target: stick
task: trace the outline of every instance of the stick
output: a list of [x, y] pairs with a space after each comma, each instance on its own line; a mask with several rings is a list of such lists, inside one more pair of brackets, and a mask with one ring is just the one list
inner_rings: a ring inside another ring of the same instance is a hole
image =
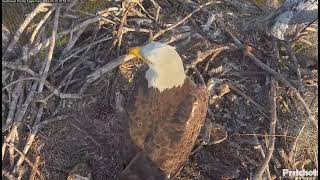
[[41, 75], [42, 76], [41, 78], [42, 82], [39, 83], [39, 86], [38, 91], [41, 92], [42, 92], [43, 88], [43, 81], [46, 80], [50, 66], [53, 55], [53, 51], [55, 46], [56, 35], [58, 27], [58, 23], [60, 12], [60, 6], [58, 6], [55, 12], [54, 24], [53, 27], [51, 39], [49, 50], [46, 61], [46, 65], [44, 70]]
[[18, 178], [17, 178], [11, 174], [6, 170], [2, 168], [2, 176], [3, 176], [9, 179], [10, 180], [18, 180]]
[[266, 111], [265, 108], [253, 100], [252, 98], [248, 96], [239, 89], [233, 85], [229, 83], [227, 83], [230, 89], [232, 90], [243, 97], [244, 98], [248, 100], [254, 105], [256, 106], [258, 111], [268, 119], [270, 119], [269, 116], [268, 116]]
[[[258, 136], [254, 136], [254, 140], [255, 140], [258, 145], [259, 143], [259, 147], [260, 153], [263, 159], [264, 157], [265, 159], [265, 153], [263, 148], [257, 137]], [[267, 175], [269, 180], [271, 180], [270, 170], [268, 165], [267, 164], [266, 169]]]
[[[17, 114], [11, 130], [7, 136], [4, 141], [5, 143], [9, 143], [14, 136], [17, 129], [20, 125], [22, 122], [24, 116], [26, 112], [28, 107], [34, 96], [38, 82], [34, 82], [30, 91], [25, 101], [21, 107], [21, 108]], [[6, 148], [6, 146], [4, 143], [2, 146], [2, 160], [3, 160]]]
[[4, 56], [8, 53], [10, 53], [13, 49], [17, 43], [22, 33], [25, 29], [27, 26], [35, 16], [41, 12], [46, 10], [46, 6], [52, 6], [52, 4], [48, 3], [41, 3], [29, 14], [28, 15], [25, 20], [20, 26], [18, 30], [16, 32], [14, 36], [12, 41], [11, 41], [3, 55]]
[[[91, 18], [93, 19], [89, 19], [78, 24], [72, 28], [68, 29], [57, 34], [56, 38], [55, 40], [59, 39], [64, 36], [69, 34], [72, 31], [76, 31], [80, 29], [82, 27], [96, 22], [100, 19], [98, 18]], [[42, 48], [48, 47], [51, 41], [52, 35], [51, 37], [47, 39], [41, 43], [37, 44], [34, 48], [30, 50], [28, 54], [26, 56], [28, 57], [22, 57], [18, 59], [29, 58], [38, 54]]]
[[73, 36], [70, 35], [70, 39], [68, 43], [64, 49], [61, 54], [61, 58], [63, 56], [72, 49], [79, 38], [83, 33], [88, 26], [88, 25], [85, 26], [79, 29], [77, 33]]
[[34, 41], [35, 37], [42, 26], [46, 21], [52, 13], [56, 8], [57, 7], [54, 7], [48, 11], [46, 15], [42, 18], [34, 30], [30, 38], [30, 43], [32, 44]]
[[166, 32], [175, 28], [187, 20], [194, 14], [199, 11], [204, 7], [214, 3], [218, 3], [221, 1], [211, 1], [199, 6], [198, 8], [193, 11], [188, 15], [181, 20], [179, 21], [174, 25], [165, 29], [160, 31], [152, 37], [152, 40], [154, 40], [158, 38], [158, 37], [162, 35]]
[[[17, 103], [19, 98], [19, 96], [21, 100], [22, 96], [21, 98], [22, 88], [22, 82], [18, 83], [14, 90], [12, 94], [12, 100], [11, 100], [9, 112], [7, 118], [6, 125], [10, 125], [13, 122], [16, 109], [18, 105]], [[9, 156], [11, 167], [14, 163], [14, 150], [12, 146], [13, 145], [12, 143], [9, 147]], [[11, 141], [13, 142], [15, 141], [17, 136], [17, 132], [15, 130], [12, 136]], [[23, 78], [23, 75], [20, 75], [18, 79]]]
[[[48, 73], [53, 55], [53, 51], [55, 46], [56, 35], [58, 27], [58, 24], [60, 12], [60, 6], [58, 6], [55, 12], [55, 15], [54, 22], [49, 50], [46, 60], [46, 64], [44, 69], [42, 73], [41, 74], [41, 80], [39, 84], [38, 91], [39, 92], [41, 93], [43, 91], [44, 83], [48, 75]], [[28, 138], [27, 142], [23, 150], [23, 153], [26, 154], [31, 146], [36, 134], [36, 132], [31, 132], [31, 133]], [[35, 124], [37, 124], [40, 120], [42, 116], [44, 106], [43, 102], [40, 106], [36, 117]], [[25, 160], [25, 156], [20, 156], [20, 157], [17, 163], [14, 171], [18, 171], [18, 170], [20, 166], [23, 162]]]
[[[309, 120], [317, 128], [318, 128], [318, 124], [316, 120], [314, 118], [311, 111], [308, 106], [295, 87], [291, 85], [291, 83], [287, 80], [279, 73], [272, 69], [262, 62], [257, 58], [249, 51], [246, 51], [246, 55], [259, 67], [270, 74], [277, 80], [284, 84], [285, 86], [290, 88], [293, 92], [296, 97], [302, 104], [303, 105]], [[246, 47], [240, 42], [238, 38], [237, 38], [229, 31], [221, 20], [219, 20], [219, 21], [226, 32], [231, 36], [235, 43], [240, 48], [246, 49]]]
[[157, 9], [156, 12], [155, 22], [158, 22], [159, 18], [160, 10], [162, 9], [160, 5], [157, 4], [154, 0], [150, 0], [156, 8]]
[[87, 83], [91, 83], [98, 79], [100, 77], [104, 74], [111, 71], [112, 70], [121, 64], [134, 58], [134, 56], [130, 55], [123, 55], [103, 66], [98, 69], [92, 73], [87, 76], [86, 84]]
[[285, 136], [287, 138], [291, 138], [295, 139], [298, 137], [285, 135], [279, 134], [272, 135], [258, 134], [253, 133], [249, 134], [251, 133], [244, 134], [234, 133], [231, 135], [230, 136], [236, 135], [239, 136], [254, 136], [267, 137], [272, 136], [279, 137], [283, 137]]
[[105, 17], [98, 14], [99, 13], [95, 14], [94, 14], [87, 12], [79, 10], [69, 9], [69, 10], [73, 12], [77, 12], [88, 15], [99, 18], [105, 21], [114, 25], [117, 23]]
[[[19, 149], [14, 146], [13, 145], [14, 150], [19, 153], [22, 158], [23, 156], [25, 160], [29, 166], [33, 168], [38, 175], [41, 180], [44, 180], [44, 178], [41, 173], [35, 166], [26, 156], [26, 155], [19, 150]], [[4, 145], [9, 146], [11, 146], [7, 143], [4, 143]]]
[[270, 126], [270, 130], [269, 134], [271, 135], [268, 154], [267, 155], [264, 160], [261, 167], [259, 167], [256, 174], [255, 174], [253, 179], [257, 180], [262, 178], [262, 176], [268, 165], [271, 158], [273, 154], [275, 143], [276, 138], [275, 135], [276, 121], [277, 123], [276, 100], [277, 94], [276, 90], [277, 86], [277, 82], [272, 78], [271, 79], [270, 100], [270, 109], [271, 117]]
[[59, 66], [60, 66], [68, 60], [70, 59], [79, 53], [83, 51], [88, 49], [90, 47], [94, 45], [102, 42], [107, 41], [112, 39], [112, 37], [107, 37], [103, 38], [88, 45], [81, 48], [77, 51], [73, 53], [64, 59], [60, 61], [61, 62], [52, 68], [51, 69], [50, 73], [48, 74], [51, 74], [57, 70]]
[[8, 84], [4, 87], [3, 86], [2, 91], [4, 91], [4, 90], [9, 88], [11, 86], [17, 83], [28, 80], [39, 80], [40, 82], [40, 79], [38, 78], [33, 77], [29, 78], [19, 78], [19, 79], [12, 82]]
[[35, 160], [34, 167], [33, 169], [32, 167], [32, 171], [30, 177], [29, 175], [29, 180], [35, 180], [36, 171], [38, 167], [40, 160], [40, 156], [37, 156]]
[[292, 162], [295, 151], [297, 144], [297, 143], [299, 139], [299, 138], [304, 130], [306, 125], [306, 123], [304, 123], [301, 128], [296, 138], [292, 144], [288, 151], [288, 161], [289, 163]]
[[205, 51], [203, 52], [198, 52], [197, 57], [192, 63], [191, 61], [191, 65], [195, 66], [196, 65], [201, 62], [209, 56], [213, 54], [216, 56], [218, 54], [222, 51], [225, 50], [231, 49], [231, 47], [229, 46], [224, 46], [220, 47], [216, 48], [216, 47]]
[[20, 64], [18, 63], [6, 61], [2, 61], [2, 66], [5, 67], [15, 70], [19, 70], [27, 73], [31, 75], [32, 76], [37, 76], [37, 73], [36, 73], [32, 70], [28, 67], [30, 66]]
[[284, 42], [285, 47], [287, 50], [292, 60], [295, 67], [296, 72], [298, 80], [299, 85], [298, 86], [300, 90], [301, 91], [303, 92], [305, 90], [303, 84], [303, 82], [301, 76], [300, 67], [298, 63], [297, 59], [294, 52], [289, 44], [285, 43]]
[[[6, 125], [12, 123], [14, 119], [14, 115], [16, 111], [17, 104], [20, 94], [22, 90], [22, 83], [18, 83], [14, 90], [13, 91], [12, 95], [12, 99], [10, 103], [9, 110], [6, 121]], [[20, 76], [19, 79], [23, 77], [21, 76]]]

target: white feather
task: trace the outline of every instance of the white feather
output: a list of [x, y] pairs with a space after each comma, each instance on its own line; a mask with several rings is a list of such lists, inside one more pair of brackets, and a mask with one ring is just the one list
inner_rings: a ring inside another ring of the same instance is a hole
[[149, 68], [146, 74], [146, 78], [148, 81], [148, 87], [152, 87], [157, 88], [160, 92], [164, 90], [169, 88], [181, 86], [184, 82], [186, 76], [184, 72], [183, 64], [180, 56], [172, 46], [157, 42], [152, 42], [147, 44], [141, 48], [141, 55], [146, 59], [150, 61]]

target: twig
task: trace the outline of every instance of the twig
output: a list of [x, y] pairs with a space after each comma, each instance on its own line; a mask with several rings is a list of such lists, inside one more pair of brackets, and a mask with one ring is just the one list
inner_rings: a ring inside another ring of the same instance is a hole
[[53, 52], [55, 45], [56, 36], [58, 27], [58, 23], [60, 12], [60, 6], [58, 6], [55, 12], [55, 15], [53, 28], [52, 32], [50, 45], [49, 50], [46, 61], [46, 65], [44, 70], [41, 75], [41, 80], [42, 80], [39, 84], [38, 92], [42, 92], [43, 88], [43, 81], [46, 80], [50, 66], [53, 55]]
[[18, 178], [17, 178], [11, 174], [6, 170], [2, 168], [2, 177], [5, 177], [9, 179], [7, 180], [18, 180]]
[[[265, 153], [263, 147], [259, 141], [257, 137], [258, 136], [254, 136], [254, 140], [257, 142], [255, 143], [260, 145], [259, 146], [260, 153], [263, 159], [264, 157], [265, 159]], [[270, 169], [269, 170], [269, 165], [266, 166], [266, 170], [268, 177], [268, 179], [271, 180]]]
[[29, 66], [20, 64], [19, 63], [4, 61], [2, 61], [2, 66], [5, 67], [15, 70], [19, 70], [27, 73], [31, 75], [32, 76], [37, 76], [37, 75], [34, 71], [29, 68]]
[[179, 21], [174, 25], [163, 30], [161, 30], [156, 34], [153, 36], [152, 40], [154, 40], [158, 38], [158, 37], [162, 35], [166, 32], [175, 28], [187, 20], [194, 14], [199, 11], [204, 7], [214, 3], [219, 3], [219, 1], [210, 1], [212, 2], [208, 2], [202, 5], [201, 5], [185, 17], [181, 20]]
[[283, 137], [296, 139], [298, 137], [285, 135], [280, 134], [270, 135], [261, 134], [249, 133], [243, 134], [235, 133], [230, 135], [231, 136], [235, 135], [240, 136], [256, 136], [267, 137], [272, 136], [279, 137]]
[[[12, 94], [12, 100], [11, 100], [9, 112], [7, 117], [6, 126], [8, 126], [12, 124], [13, 122], [15, 113], [18, 106], [19, 105], [17, 103], [20, 96], [20, 101], [23, 97], [20, 95], [23, 93], [22, 90], [23, 87], [21, 82], [19, 83], [18, 83], [14, 90]], [[14, 131], [14, 132], [10, 141], [11, 141], [9, 148], [9, 156], [11, 167], [14, 163], [14, 153], [13, 144], [17, 137], [18, 136], [17, 131]], [[23, 78], [23, 75], [21, 75], [20, 74], [19, 79]]]
[[216, 48], [216, 47], [203, 52], [198, 51], [197, 56], [197, 57], [192, 63], [191, 61], [191, 65], [195, 66], [196, 65], [201, 62], [209, 56], [213, 54], [213, 58], [214, 57], [220, 53], [221, 51], [231, 49], [231, 47], [229, 46], [224, 46], [220, 47]]
[[268, 119], [270, 119], [268, 115], [267, 116], [267, 112], [264, 107], [259, 104], [252, 99], [252, 98], [248, 96], [239, 89], [233, 85], [229, 83], [227, 83], [230, 89], [232, 90], [243, 97], [244, 98], [248, 100], [254, 105], [256, 106], [258, 111]]
[[86, 81], [82, 86], [78, 94], [82, 95], [87, 88], [89, 87], [90, 83], [94, 82], [95, 81], [99, 78], [104, 74], [111, 71], [115, 68], [119, 66], [121, 64], [134, 58], [134, 56], [130, 55], [123, 55], [103, 66], [96, 70], [92, 73], [87, 76]]
[[86, 79], [86, 83], [91, 83], [98, 79], [100, 77], [104, 74], [111, 71], [112, 70], [121, 64], [134, 58], [134, 56], [130, 55], [123, 55], [107, 64], [101, 67], [92, 73], [88, 75]]
[[284, 43], [285, 47], [287, 50], [292, 60], [295, 67], [296, 72], [298, 80], [298, 84], [299, 82], [298, 86], [301, 92], [303, 92], [305, 90], [303, 84], [303, 82], [301, 76], [300, 67], [298, 63], [297, 59], [294, 52], [293, 51], [290, 45], [286, 43]]
[[[20, 154], [21, 157], [24, 157], [25, 160], [30, 167], [32, 167], [41, 180], [44, 180], [44, 178], [41, 173], [38, 169], [39, 168], [36, 168], [34, 164], [26, 157], [26, 155], [17, 148], [14, 146], [13, 145], [14, 150], [19, 154]], [[7, 143], [3, 143], [5, 144], [4, 145], [9, 146], [11, 145]]]
[[303, 123], [303, 124], [296, 138], [292, 144], [288, 151], [288, 163], [292, 162], [295, 151], [297, 144], [297, 143], [299, 139], [299, 138], [304, 130], [304, 129], [306, 125], [306, 123]]
[[[81, 27], [97, 22], [99, 19], [99, 17], [97, 17], [95, 18], [89, 19], [78, 24], [72, 28], [66, 30], [61, 32], [56, 35], [56, 39], [55, 40], [59, 39], [64, 36], [69, 34], [72, 31], [76, 31], [80, 29]], [[24, 57], [24, 56], [18, 59], [29, 58], [38, 54], [42, 48], [46, 48], [50, 44], [52, 36], [51, 37], [47, 39], [41, 43], [37, 44], [34, 48], [32, 48], [26, 56], [28, 57]]]
[[160, 5], [157, 4], [154, 0], [150, 0], [156, 8], [157, 10], [156, 9], [156, 14], [155, 21], [158, 22], [159, 18], [160, 10], [162, 9]]
[[94, 14], [87, 12], [79, 10], [69, 9], [69, 10], [73, 12], [77, 12], [91, 16], [102, 19], [103, 20], [114, 25], [117, 24], [115, 22], [105, 17], [98, 14], [99, 13], [95, 14]]
[[[63, 93], [61, 93], [59, 89], [61, 88], [57, 88], [52, 85], [46, 80], [44, 82], [44, 86], [46, 86], [51, 92], [52, 90], [52, 93], [58, 97], [60, 97], [62, 99], [70, 99], [68, 98], [74, 99], [78, 99], [82, 98], [82, 96], [77, 94]], [[33, 78], [25, 78], [19, 79], [5, 86], [2, 90], [2, 91], [7, 88], [11, 86], [11, 85], [22, 81], [29, 80], [37, 80], [39, 83], [41, 80], [42, 79], [35, 77], [31, 77]]]
[[124, 27], [123, 29], [123, 33], [130, 32], [140, 32], [149, 33], [153, 31], [148, 29], [142, 28], [136, 28]]
[[59, 62], [59, 64], [58, 64], [52, 68], [51, 69], [50, 73], [48, 74], [51, 74], [56, 71], [59, 66], [60, 66], [68, 60], [70, 59], [79, 53], [83, 51], [88, 49], [90, 47], [94, 45], [102, 42], [107, 41], [112, 39], [112, 37], [107, 37], [103, 38], [97, 41], [93, 42], [90, 44], [86, 46], [81, 48], [77, 51], [73, 53], [64, 59]]
[[257, 180], [262, 178], [262, 176], [265, 170], [268, 165], [271, 158], [273, 154], [275, 143], [276, 137], [273, 135], [275, 135], [275, 131], [277, 119], [277, 115], [276, 108], [277, 110], [276, 104], [276, 100], [277, 94], [276, 90], [277, 86], [277, 82], [272, 78], [271, 80], [270, 99], [270, 109], [271, 117], [270, 126], [270, 130], [269, 134], [272, 135], [270, 139], [270, 143], [268, 149], [268, 153], [263, 162], [261, 167], [259, 167], [256, 174], [255, 174], [253, 179]]
[[8, 53], [10, 53], [13, 49], [17, 43], [22, 33], [25, 29], [27, 26], [35, 16], [41, 12], [45, 11], [46, 10], [46, 6], [52, 6], [52, 4], [48, 3], [41, 3], [29, 14], [28, 15], [25, 20], [20, 26], [18, 30], [16, 32], [14, 36], [12, 41], [11, 41], [3, 55], [4, 56]]
[[[120, 51], [122, 40], [123, 34], [125, 33], [124, 31], [124, 27], [126, 23], [128, 14], [131, 10], [133, 7], [135, 3], [138, 3], [139, 4], [138, 0], [137, 2], [133, 2], [129, 2], [129, 4], [127, 8], [123, 7], [125, 8], [125, 10], [122, 17], [121, 18], [120, 24], [119, 27], [116, 32], [116, 38], [113, 43], [112, 46], [113, 48], [118, 42], [117, 47], [117, 54], [119, 57]], [[108, 55], [110, 53], [109, 51]]]
[[[19, 127], [22, 122], [24, 116], [26, 112], [28, 107], [34, 96], [38, 82], [34, 82], [28, 95], [25, 101], [21, 107], [21, 108], [17, 114], [15, 118], [15, 120], [12, 126], [11, 130], [7, 136], [4, 141], [5, 143], [9, 143], [14, 137], [18, 127]], [[6, 148], [6, 146], [4, 143], [2, 146], [2, 160], [3, 160]]]
[[71, 37], [70, 35], [70, 39], [68, 43], [64, 49], [61, 54], [61, 58], [63, 56], [73, 48], [76, 42], [88, 26], [88, 25], [85, 26], [79, 29], [77, 33], [73, 36]]
[[17, 83], [28, 80], [39, 80], [41, 79], [34, 77], [30, 77], [32, 78], [19, 78], [19, 79], [12, 82], [8, 84], [4, 87], [3, 86], [2, 91], [4, 91], [4, 90], [9, 88], [11, 86]]
[[[311, 111], [308, 106], [304, 100], [301, 96], [299, 92], [295, 87], [291, 85], [291, 83], [287, 80], [279, 73], [272, 69], [262, 62], [257, 58], [249, 51], [246, 51], [246, 56], [248, 56], [254, 63], [256, 65], [273, 76], [274, 78], [284, 84], [285, 86], [290, 88], [293, 92], [297, 99], [301, 102], [304, 107], [307, 114], [308, 118], [315, 127], [318, 128], [318, 124], [314, 118]], [[243, 48], [245, 51], [246, 47], [238, 40], [240, 39], [237, 38], [229, 31], [221, 20], [219, 20], [219, 21], [226, 32], [231, 36], [233, 40], [239, 48]]]
[[37, 156], [35, 160], [34, 165], [35, 168], [32, 168], [32, 171], [30, 177], [29, 175], [29, 180], [35, 180], [36, 171], [38, 167], [40, 160], [40, 156]]
[[[171, 44], [178, 41], [185, 39], [188, 39], [186, 38], [190, 39], [191, 32], [187, 32], [183, 33], [180, 33], [176, 35], [172, 36], [165, 37], [159, 40], [159, 42], [161, 42], [167, 44]], [[175, 46], [178, 50], [181, 46], [182, 48], [181, 44], [179, 45], [180, 44], [176, 44]]]
[[42, 26], [46, 21], [52, 13], [56, 8], [57, 7], [52, 7], [52, 9], [50, 9], [47, 13], [40, 21], [37, 25], [32, 34], [30, 38], [30, 42], [31, 44], [33, 43], [36, 36], [38, 32]]
[[[56, 36], [57, 32], [59, 19], [60, 13], [60, 6], [58, 6], [55, 12], [54, 24], [53, 27], [50, 45], [49, 47], [49, 51], [47, 56], [45, 68], [41, 74], [41, 80], [39, 84], [38, 91], [39, 92], [41, 93], [43, 91], [43, 87], [49, 71], [51, 62], [53, 56], [53, 52], [55, 45]], [[23, 153], [26, 155], [34, 140], [38, 130], [38, 128], [32, 130], [29, 136], [26, 144], [24, 148], [23, 149]], [[39, 108], [36, 117], [34, 124], [38, 124], [39, 123], [43, 113], [43, 110], [45, 105], [46, 104], [42, 103]], [[17, 162], [15, 170], [17, 171], [25, 159], [22, 155]], [[52, 91], [55, 93], [56, 93], [56, 91]], [[80, 33], [81, 35], [81, 30]]]
[[[44, 68], [42, 72], [40, 72], [41, 78], [40, 76], [41, 79], [39, 83], [38, 91], [40, 94], [43, 90], [43, 87], [46, 79], [48, 75], [48, 73], [53, 55], [53, 51], [55, 46], [55, 42], [58, 25], [58, 23], [60, 12], [60, 7], [59, 5], [55, 12], [54, 24], [53, 27], [50, 44], [47, 56], [46, 61]], [[26, 154], [31, 146], [37, 132], [31, 131], [24, 148], [23, 149], [23, 153]], [[36, 115], [34, 124], [37, 124], [40, 120], [42, 116], [44, 106], [43, 102], [40, 106]], [[25, 156], [20, 156], [19, 160], [18, 160], [16, 165], [14, 169], [14, 172], [17, 172], [19, 170], [20, 166], [24, 161], [25, 160]]]
[[[6, 125], [10, 124], [12, 123], [14, 119], [14, 115], [16, 111], [17, 104], [20, 94], [22, 90], [22, 83], [18, 83], [14, 90], [13, 91], [12, 95], [11, 95], [12, 97], [9, 108], [9, 111], [7, 116]], [[19, 79], [23, 77], [21, 76], [20, 76]]]

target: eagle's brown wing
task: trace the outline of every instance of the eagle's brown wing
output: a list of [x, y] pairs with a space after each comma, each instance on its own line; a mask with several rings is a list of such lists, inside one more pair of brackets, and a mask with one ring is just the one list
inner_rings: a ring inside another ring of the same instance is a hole
[[[188, 158], [196, 139], [203, 124], [207, 110], [208, 94], [206, 88], [198, 88], [191, 80], [187, 78], [183, 86], [169, 89], [160, 92], [156, 89], [152, 88], [148, 88], [146, 80], [143, 78], [137, 81], [134, 93], [128, 102], [129, 132], [134, 143], [140, 147], [143, 151], [157, 167], [159, 167], [166, 176], [171, 176], [171, 177], [177, 173]], [[133, 165], [133, 161], [130, 166], [139, 166], [139, 164]], [[145, 76], [137, 76], [141, 77]]]

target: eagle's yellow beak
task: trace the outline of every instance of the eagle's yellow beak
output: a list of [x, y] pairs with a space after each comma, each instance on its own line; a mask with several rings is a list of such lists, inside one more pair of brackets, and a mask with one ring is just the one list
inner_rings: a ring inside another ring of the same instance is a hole
[[139, 47], [134, 47], [129, 49], [129, 54], [130, 54], [141, 60], [147, 64], [151, 64], [151, 62], [147, 59], [142, 56], [140, 52], [141, 52], [141, 48]]

